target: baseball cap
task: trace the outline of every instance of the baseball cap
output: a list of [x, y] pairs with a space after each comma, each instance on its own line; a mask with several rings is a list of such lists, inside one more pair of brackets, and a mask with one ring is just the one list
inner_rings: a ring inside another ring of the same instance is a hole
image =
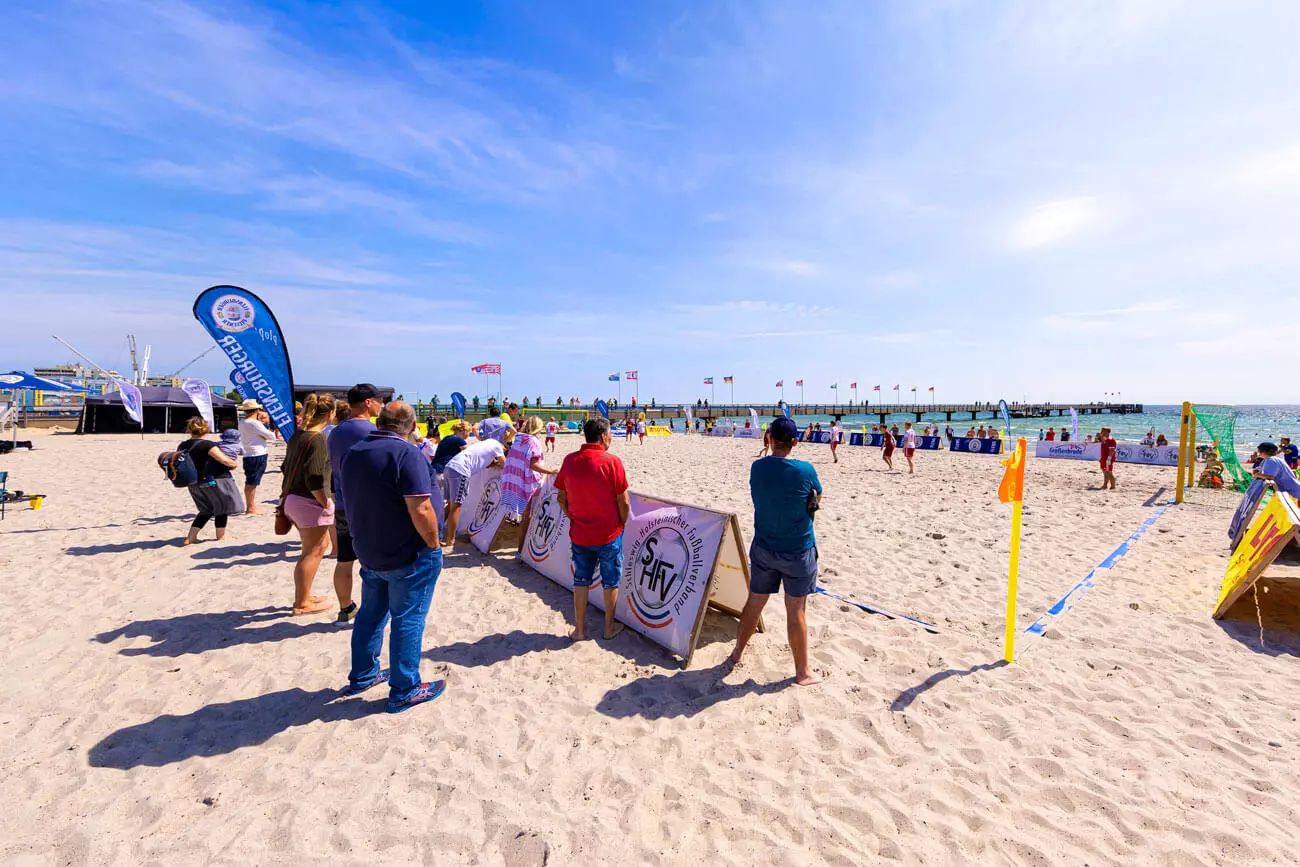
[[791, 442], [797, 439], [798, 435], [798, 429], [793, 420], [784, 416], [779, 416], [772, 421], [768, 428], [768, 432], [773, 439], [782, 442]]
[[347, 397], [348, 404], [354, 406], [359, 405], [370, 399], [375, 399], [379, 397], [378, 389], [373, 385], [369, 383], [358, 383], [348, 390]]

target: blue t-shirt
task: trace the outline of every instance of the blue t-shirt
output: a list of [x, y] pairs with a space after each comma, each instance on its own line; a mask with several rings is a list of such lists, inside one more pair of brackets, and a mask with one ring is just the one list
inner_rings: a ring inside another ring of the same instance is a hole
[[770, 456], [759, 459], [751, 465], [750, 486], [755, 509], [755, 541], [770, 551], [781, 553], [799, 553], [815, 546], [813, 521], [807, 507], [810, 492], [820, 494], [822, 490], [816, 471], [810, 463], [794, 459]]
[[1261, 462], [1258, 468], [1262, 475], [1274, 481], [1277, 488], [1289, 494], [1293, 497], [1300, 499], [1300, 482], [1282, 458], [1275, 455], [1266, 458]]
[[362, 565], [371, 570], [391, 570], [410, 565], [427, 546], [412, 522], [406, 503], [407, 498], [427, 498], [431, 493], [428, 461], [419, 449], [391, 432], [377, 430], [346, 452], [342, 462], [343, 473], [341, 493], [350, 505], [347, 514], [349, 528], [355, 550]]
[[337, 510], [345, 511], [342, 477], [342, 463], [344, 455], [356, 444], [366, 439], [368, 435], [377, 429], [369, 419], [349, 419], [333, 427], [328, 436], [327, 441], [331, 470], [333, 490]]

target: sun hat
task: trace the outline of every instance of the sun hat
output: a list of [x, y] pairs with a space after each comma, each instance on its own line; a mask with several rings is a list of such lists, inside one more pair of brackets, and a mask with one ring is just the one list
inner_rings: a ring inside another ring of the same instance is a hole
[[261, 404], [255, 399], [246, 399], [240, 404], [239, 409], [240, 411], [245, 412], [262, 409]]

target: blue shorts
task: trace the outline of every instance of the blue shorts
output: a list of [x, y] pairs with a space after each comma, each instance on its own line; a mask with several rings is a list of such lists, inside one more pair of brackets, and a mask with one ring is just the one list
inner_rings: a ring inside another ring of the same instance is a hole
[[258, 456], [247, 456], [243, 458], [243, 468], [245, 475], [245, 484], [251, 486], [258, 486], [261, 482], [267, 466], [268, 460], [268, 455], [260, 455]]
[[750, 544], [751, 593], [767, 595], [774, 594], [783, 587], [785, 594], [791, 597], [805, 597], [814, 592], [817, 584], [818, 554], [815, 546], [800, 552], [788, 553], [770, 551], [755, 541]]
[[571, 551], [574, 570], [574, 587], [589, 587], [594, 584], [597, 563], [599, 563], [602, 586], [606, 589], [616, 589], [620, 586], [623, 559], [622, 542], [622, 533], [608, 544], [597, 546], [586, 546], [571, 542]]

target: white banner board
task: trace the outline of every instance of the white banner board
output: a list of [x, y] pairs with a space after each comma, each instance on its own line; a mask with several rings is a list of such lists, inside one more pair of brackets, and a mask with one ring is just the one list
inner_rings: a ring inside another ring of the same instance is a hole
[[753, 427], [739, 427], [734, 429], [734, 438], [761, 439], [763, 434], [763, 430]]
[[[623, 569], [615, 618], [689, 662], [708, 604], [738, 616], [748, 596], [748, 564], [735, 515], [631, 493], [630, 515], [623, 534]], [[535, 498], [528, 534], [521, 544], [520, 557], [532, 568], [570, 590], [574, 587], [568, 519], [560, 508], [552, 476]], [[603, 610], [603, 593], [591, 592], [590, 602]]]
[[[1176, 466], [1178, 462], [1178, 446], [1143, 446], [1139, 444], [1118, 443], [1115, 460], [1122, 463], [1133, 463], [1166, 466]], [[1037, 443], [1035, 453], [1037, 457], [1061, 459], [1100, 461], [1100, 443], [1065, 442], [1041, 440]]]
[[457, 533], [467, 534], [473, 543], [481, 552], [486, 553], [507, 510], [502, 504], [502, 470], [498, 468], [488, 468], [470, 476], [469, 488], [458, 519]]

